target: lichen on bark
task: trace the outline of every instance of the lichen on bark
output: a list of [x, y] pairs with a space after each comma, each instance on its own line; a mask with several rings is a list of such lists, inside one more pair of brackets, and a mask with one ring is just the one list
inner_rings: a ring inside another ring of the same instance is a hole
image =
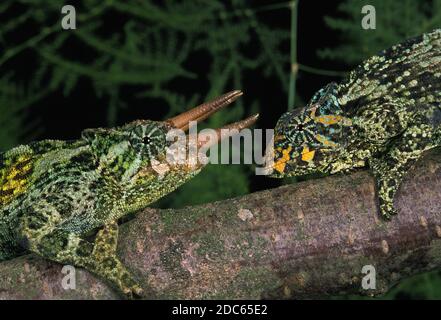
[[[338, 175], [302, 182], [227, 200], [179, 209], [148, 209], [140, 213], [132, 220], [122, 225], [118, 250], [120, 257], [141, 282], [145, 290], [147, 299], [212, 299], [309, 298], [343, 294], [375, 295], [383, 293], [400, 280], [415, 274], [441, 268], [441, 151], [437, 149], [425, 156], [409, 173], [394, 202], [400, 214], [389, 221], [379, 219], [373, 178], [368, 171], [359, 171], [349, 175]], [[120, 298], [104, 282], [83, 270], [77, 269], [77, 290], [65, 290], [61, 288], [62, 266], [29, 254], [0, 264], [0, 298], [21, 299], [97, 299]], [[375, 290], [365, 290], [360, 286], [363, 277], [362, 268], [366, 265], [373, 265], [376, 270], [377, 286]]]

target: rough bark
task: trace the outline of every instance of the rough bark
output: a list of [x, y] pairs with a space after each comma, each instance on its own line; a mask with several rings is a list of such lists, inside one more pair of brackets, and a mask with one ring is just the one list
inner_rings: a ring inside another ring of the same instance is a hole
[[[121, 227], [119, 255], [144, 286], [147, 298], [212, 299], [307, 298], [347, 293], [373, 294], [382, 293], [405, 277], [441, 267], [441, 152], [438, 150], [427, 155], [408, 175], [395, 201], [399, 214], [389, 222], [383, 221], [378, 216], [373, 177], [365, 170], [348, 175], [337, 175], [289, 185], [228, 200], [175, 210], [148, 209]], [[76, 275], [76, 290], [63, 290], [61, 284], [63, 276], [62, 266], [31, 255], [0, 263], [0, 298], [51, 299], [97, 299], [118, 298], [117, 294], [103, 282], [84, 270], [78, 269]], [[361, 285], [364, 265], [372, 265], [376, 268], [377, 290], [362, 290]]]

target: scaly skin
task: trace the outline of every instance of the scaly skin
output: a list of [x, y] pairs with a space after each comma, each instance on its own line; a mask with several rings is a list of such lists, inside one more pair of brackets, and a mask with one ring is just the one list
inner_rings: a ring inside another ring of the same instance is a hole
[[396, 211], [393, 206], [393, 200], [403, 178], [411, 167], [425, 151], [441, 145], [441, 28], [432, 32], [406, 41], [380, 53], [364, 62], [353, 71], [346, 80], [339, 84], [330, 83], [316, 93], [306, 107], [286, 113], [279, 119], [275, 129], [273, 150], [267, 155], [273, 159], [273, 164], [268, 167], [274, 177], [299, 176], [314, 173], [323, 173], [330, 174], [348, 171], [355, 168], [369, 166], [376, 178], [380, 212], [384, 218], [389, 219]]
[[[202, 120], [215, 111], [226, 105], [242, 94], [238, 91], [234, 91], [198, 108], [165, 122], [158, 122], [146, 120], [132, 122], [122, 127], [109, 129], [90, 129], [83, 132], [82, 139], [75, 141], [59, 141], [47, 140], [17, 147], [0, 155], [0, 262], [30, 252], [60, 263], [83, 267], [105, 279], [129, 297], [142, 295], [141, 288], [116, 256], [118, 229], [118, 219], [130, 213], [138, 211], [172, 191], [196, 175], [202, 168], [203, 164], [189, 165], [185, 163], [172, 165], [166, 162], [166, 151], [171, 142], [166, 141], [166, 133], [173, 128], [187, 128], [189, 120]], [[253, 123], [256, 116], [232, 125], [240, 129]], [[153, 166], [159, 164], [167, 164], [167, 170], [160, 172]], [[98, 230], [94, 241], [86, 240], [86, 236], [93, 235]]]

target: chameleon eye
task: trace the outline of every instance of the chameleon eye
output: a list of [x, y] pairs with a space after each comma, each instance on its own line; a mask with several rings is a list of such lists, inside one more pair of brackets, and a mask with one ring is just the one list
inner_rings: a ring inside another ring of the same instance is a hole
[[143, 138], [143, 143], [147, 145], [151, 143], [152, 141], [152, 139], [148, 136], [147, 136]]

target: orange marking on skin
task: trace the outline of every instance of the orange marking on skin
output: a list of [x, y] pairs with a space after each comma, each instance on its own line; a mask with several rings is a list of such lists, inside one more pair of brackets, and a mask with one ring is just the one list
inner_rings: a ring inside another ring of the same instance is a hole
[[344, 126], [348, 126], [352, 125], [352, 123], [351, 119], [338, 115], [323, 115], [321, 116], [316, 117], [312, 118], [317, 122], [326, 125], [334, 125], [332, 124], [340, 123], [344, 125]]
[[337, 144], [332, 141], [321, 135], [315, 135], [315, 139], [321, 143], [325, 146], [332, 147], [337, 147]]
[[336, 115], [321, 115], [323, 116], [316, 117], [314, 120], [325, 125], [330, 125], [335, 124], [341, 121], [343, 117]]
[[312, 161], [315, 155], [315, 150], [308, 150], [310, 149], [306, 146], [305, 145], [301, 153], [301, 159], [306, 162], [308, 162]]
[[274, 169], [281, 173], [283, 173], [284, 169], [285, 169], [286, 163], [290, 158], [290, 153], [292, 149], [292, 147], [290, 146], [286, 149], [282, 150], [282, 157], [276, 162], [275, 163], [273, 167], [274, 167]]

